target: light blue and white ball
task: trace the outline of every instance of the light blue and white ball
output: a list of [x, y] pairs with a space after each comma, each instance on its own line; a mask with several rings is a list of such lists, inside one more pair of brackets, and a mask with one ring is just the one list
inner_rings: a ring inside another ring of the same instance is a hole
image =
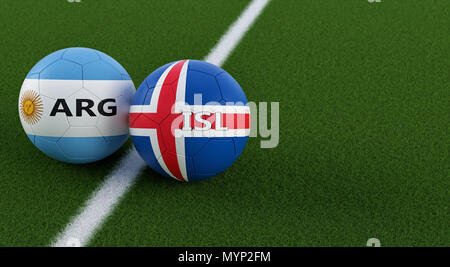
[[125, 69], [115, 60], [109, 56], [97, 50], [86, 48], [67, 48], [55, 52], [45, 57], [36, 64], [27, 75], [20, 92], [19, 99], [19, 112], [22, 125], [27, 135], [34, 145], [47, 155], [61, 161], [71, 163], [88, 163], [100, 160], [110, 155], [119, 149], [126, 141], [129, 133], [128, 120], [129, 107], [135, 92], [134, 84]]

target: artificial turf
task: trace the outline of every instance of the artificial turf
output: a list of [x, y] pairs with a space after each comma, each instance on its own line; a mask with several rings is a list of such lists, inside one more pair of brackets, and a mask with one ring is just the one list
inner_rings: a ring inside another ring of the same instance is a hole
[[[241, 85], [250, 101], [280, 102], [280, 142], [278, 148], [260, 149], [261, 138], [251, 138], [239, 160], [226, 172], [206, 181], [182, 184], [163, 178], [147, 167], [90, 243], [91, 246], [364, 246], [369, 238], [378, 238], [383, 246], [446, 246], [450, 243], [448, 137], [449, 116], [448, 101], [450, 39], [448, 35], [450, 6], [446, 0], [423, 1], [419, 0], [372, 3], [362, 0], [335, 1], [317, 0], [297, 1], [286, 0], [271, 2], [223, 66]], [[84, 1], [80, 4], [61, 1], [3, 1], [1, 22], [7, 27], [2, 32], [2, 48], [9, 52], [0, 54], [5, 79], [1, 117], [2, 130], [0, 195], [0, 245], [48, 245], [124, 153], [125, 148], [107, 159], [91, 165], [76, 166], [60, 163], [46, 157], [28, 141], [20, 125], [16, 104], [21, 83], [31, 66], [48, 53], [68, 46], [86, 46], [103, 51], [115, 58], [126, 68], [137, 86], [145, 76], [160, 65], [181, 58], [202, 59], [243, 9], [248, 1], [164, 1], [153, 3], [142, 1]]]
[[229, 170], [215, 178], [199, 183], [179, 184], [158, 177], [149, 168], [142, 174], [138, 182], [91, 242], [92, 246], [136, 245], [155, 246], [365, 246], [368, 238], [378, 238], [383, 246], [447, 246], [450, 240], [449, 215], [448, 115], [449, 25], [448, 17], [449, 5], [447, 1], [386, 1], [372, 4], [365, 1], [272, 1], [223, 67], [240, 82], [250, 101], [280, 101], [280, 143], [276, 149], [260, 149], [260, 138], [251, 139], [240, 159]]

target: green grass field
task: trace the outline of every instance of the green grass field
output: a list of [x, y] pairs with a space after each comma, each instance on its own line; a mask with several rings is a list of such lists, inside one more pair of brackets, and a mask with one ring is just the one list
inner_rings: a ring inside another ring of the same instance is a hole
[[[223, 66], [240, 83], [250, 101], [280, 102], [280, 142], [277, 148], [260, 149], [260, 137], [250, 139], [242, 155], [229, 170], [209, 180], [193, 183], [179, 183], [159, 176], [148, 167], [89, 242], [90, 246], [364, 246], [369, 238], [377, 237], [384, 246], [448, 246], [450, 242], [449, 208], [450, 198], [449, 154], [450, 38], [448, 33], [450, 4], [447, 0], [413, 1], [384, 0], [380, 3], [370, 3], [366, 0], [272, 0]], [[66, 47], [81, 46], [97, 49], [111, 55], [125, 67], [137, 87], [146, 76], [161, 65], [183, 58], [203, 59], [250, 1], [215, 1], [128, 1], [84, 0], [80, 3], [70, 3], [64, 0], [10, 1], [0, 2], [2, 31], [0, 40], [3, 84], [2, 89], [0, 175], [0, 246], [48, 246], [67, 224], [131, 146], [131, 142], [107, 159], [89, 165], [70, 165], [50, 159], [31, 144], [20, 124], [17, 103], [21, 84], [31, 67], [47, 54]]]

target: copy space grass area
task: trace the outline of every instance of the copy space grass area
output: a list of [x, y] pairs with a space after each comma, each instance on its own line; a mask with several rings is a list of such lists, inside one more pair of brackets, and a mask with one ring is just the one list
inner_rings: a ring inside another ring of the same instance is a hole
[[[418, 0], [371, 3], [365, 0], [283, 0], [271, 2], [223, 66], [240, 83], [250, 101], [280, 102], [280, 142], [278, 148], [260, 149], [261, 138], [251, 138], [241, 157], [229, 170], [209, 180], [195, 183], [180, 183], [161, 177], [147, 167], [92, 240], [90, 246], [364, 246], [369, 238], [378, 238], [383, 246], [446, 246], [450, 243], [449, 218], [450, 188], [448, 144], [449, 136], [449, 103], [450, 37], [448, 33], [450, 5], [447, 0], [424, 1]], [[22, 81], [33, 64], [54, 50], [72, 46], [86, 46], [108, 53], [125, 67], [137, 86], [152, 71], [162, 64], [181, 58], [202, 59], [244, 8], [249, 1], [83, 1], [79, 4], [62, 1], [2, 1], [0, 22], [6, 26], [1, 33], [3, 88], [3, 105], [1, 110], [0, 245], [48, 245], [125, 153], [129, 144], [108, 159], [89, 165], [67, 165], [46, 157], [29, 142], [20, 125], [17, 109], [17, 99]]]
[[66, 47], [81, 46], [97, 49], [108, 54], [120, 62], [130, 74], [137, 88], [142, 80], [159, 66], [178, 59], [189, 58], [201, 59], [208, 50], [212, 48], [222, 34], [241, 12], [248, 1], [174, 1], [114, 1], [84, 0], [80, 3], [71, 3], [61, 0], [27, 1], [0, 1], [0, 22], [2, 29], [0, 34], [2, 86], [2, 107], [0, 111], [1, 137], [0, 170], [0, 246], [14, 246], [49, 245], [58, 232], [61, 231], [126, 151], [130, 143], [109, 158], [94, 164], [82, 165], [72, 165], [58, 162], [46, 156], [33, 146], [26, 136], [20, 124], [17, 103], [21, 85], [28, 71], [42, 58], [52, 52]]
[[240, 83], [251, 101], [280, 101], [280, 145], [273, 149], [259, 149], [259, 139], [251, 139], [240, 159], [227, 171], [218, 177], [200, 183], [178, 184], [168, 180], [153, 178], [154, 173], [148, 168], [90, 245], [209, 246], [364, 246], [369, 238], [376, 237], [386, 246], [449, 245], [449, 219], [448, 116], [449, 68], [448, 3], [444, 1], [388, 1], [373, 5], [365, 1], [294, 1], [272, 1], [224, 66]]

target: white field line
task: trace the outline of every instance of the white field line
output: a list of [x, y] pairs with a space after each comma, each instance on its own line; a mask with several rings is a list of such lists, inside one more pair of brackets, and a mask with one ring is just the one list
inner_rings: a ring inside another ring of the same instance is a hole
[[104, 181], [85, 204], [80, 213], [67, 225], [65, 230], [57, 237], [52, 245], [57, 247], [72, 246], [85, 246], [97, 228], [99, 228], [103, 221], [110, 213], [121, 198], [135, 182], [136, 178], [145, 165], [145, 163], [138, 154], [134, 147], [133, 147], [124, 158], [123, 157], [113, 171], [106, 177]]
[[268, 4], [269, 0], [253, 0], [246, 8], [243, 12], [222, 37], [216, 45], [210, 52], [208, 56], [206, 56], [204, 60], [218, 66], [222, 65], [245, 34], [252, 25], [256, 19], [261, 13], [266, 5]]
[[[76, 246], [83, 246], [87, 245], [96, 230], [101, 226], [103, 222], [110, 214], [119, 201], [135, 182], [138, 175], [145, 166], [145, 162], [141, 159], [134, 147], [132, 147], [126, 156], [122, 158], [112, 171], [80, 210], [79, 214], [72, 218], [70, 223], [66, 227], [55, 239], [51, 246], [57, 247]], [[203, 60], [221, 66], [225, 61], [270, 0], [253, 0], [222, 37], [217, 44]]]

